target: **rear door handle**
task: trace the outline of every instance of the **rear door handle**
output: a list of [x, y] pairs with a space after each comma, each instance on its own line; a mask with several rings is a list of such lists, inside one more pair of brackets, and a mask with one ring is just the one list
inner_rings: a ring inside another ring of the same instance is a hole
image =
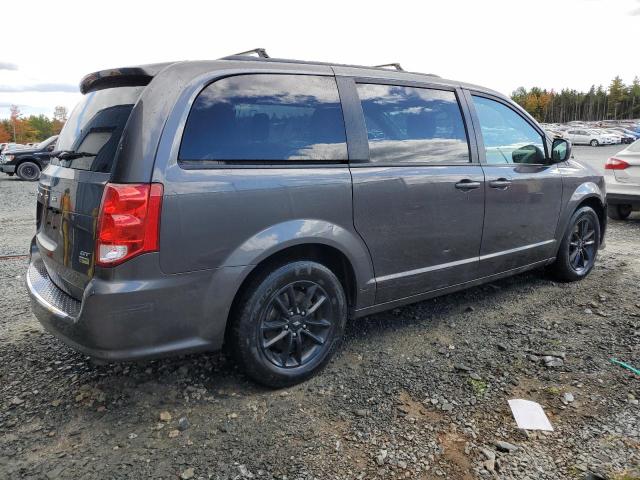
[[480, 187], [482, 183], [475, 181], [473, 181], [469, 179], [463, 179], [455, 184], [455, 188], [464, 191], [468, 191], [476, 189]]
[[506, 190], [504, 189], [508, 189], [512, 182], [509, 180], [505, 178], [499, 178], [499, 179], [491, 181], [489, 183], [490, 188]]

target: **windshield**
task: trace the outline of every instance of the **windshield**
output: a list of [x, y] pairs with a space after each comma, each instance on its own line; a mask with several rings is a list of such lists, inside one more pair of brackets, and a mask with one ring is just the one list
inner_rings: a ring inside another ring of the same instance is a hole
[[75, 108], [60, 134], [56, 147], [56, 151], [84, 152], [90, 155], [65, 159], [54, 157], [50, 163], [76, 169], [103, 172], [110, 172], [113, 166], [118, 144], [129, 116], [140, 95], [145, 87], [116, 87], [88, 93]]

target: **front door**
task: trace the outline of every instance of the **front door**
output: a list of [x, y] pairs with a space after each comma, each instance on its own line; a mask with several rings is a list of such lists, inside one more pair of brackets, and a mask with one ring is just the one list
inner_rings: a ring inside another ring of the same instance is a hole
[[377, 303], [408, 297], [476, 278], [484, 211], [484, 176], [480, 165], [472, 160], [465, 124], [455, 90], [366, 83], [358, 83], [357, 90], [364, 115], [369, 149], [369, 162], [351, 164], [355, 226], [369, 248], [374, 264], [377, 287]]
[[547, 162], [545, 140], [541, 132], [532, 123], [504, 101], [486, 96], [473, 94], [471, 98], [475, 111], [475, 121], [480, 125], [476, 130], [481, 132], [479, 147], [485, 178], [486, 207], [480, 258], [480, 274], [484, 276], [520, 267], [553, 257], [557, 247], [554, 237], [561, 207], [562, 181], [557, 165]]

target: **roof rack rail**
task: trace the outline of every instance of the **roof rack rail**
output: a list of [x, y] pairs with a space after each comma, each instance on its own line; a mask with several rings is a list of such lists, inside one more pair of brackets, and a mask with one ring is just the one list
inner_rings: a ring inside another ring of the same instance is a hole
[[254, 54], [261, 58], [269, 58], [271, 57], [267, 54], [266, 49], [262, 48], [257, 48], [246, 51], [245, 51], [231, 55], [232, 56], [240, 56]]
[[375, 65], [374, 68], [383, 68], [392, 67], [396, 69], [398, 71], [404, 71], [404, 70], [399, 63], [389, 63], [387, 64]]

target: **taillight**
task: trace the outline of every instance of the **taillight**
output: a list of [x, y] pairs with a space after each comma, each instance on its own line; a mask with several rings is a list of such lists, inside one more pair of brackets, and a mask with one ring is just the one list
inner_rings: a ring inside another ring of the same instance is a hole
[[105, 267], [117, 265], [133, 257], [146, 252], [158, 251], [159, 245], [159, 226], [163, 192], [163, 185], [158, 183], [150, 184], [118, 184], [106, 183], [97, 223], [96, 264]]
[[626, 162], [617, 158], [613, 157], [610, 157], [605, 163], [605, 169], [614, 170], [622, 170], [628, 168], [630, 165]]

